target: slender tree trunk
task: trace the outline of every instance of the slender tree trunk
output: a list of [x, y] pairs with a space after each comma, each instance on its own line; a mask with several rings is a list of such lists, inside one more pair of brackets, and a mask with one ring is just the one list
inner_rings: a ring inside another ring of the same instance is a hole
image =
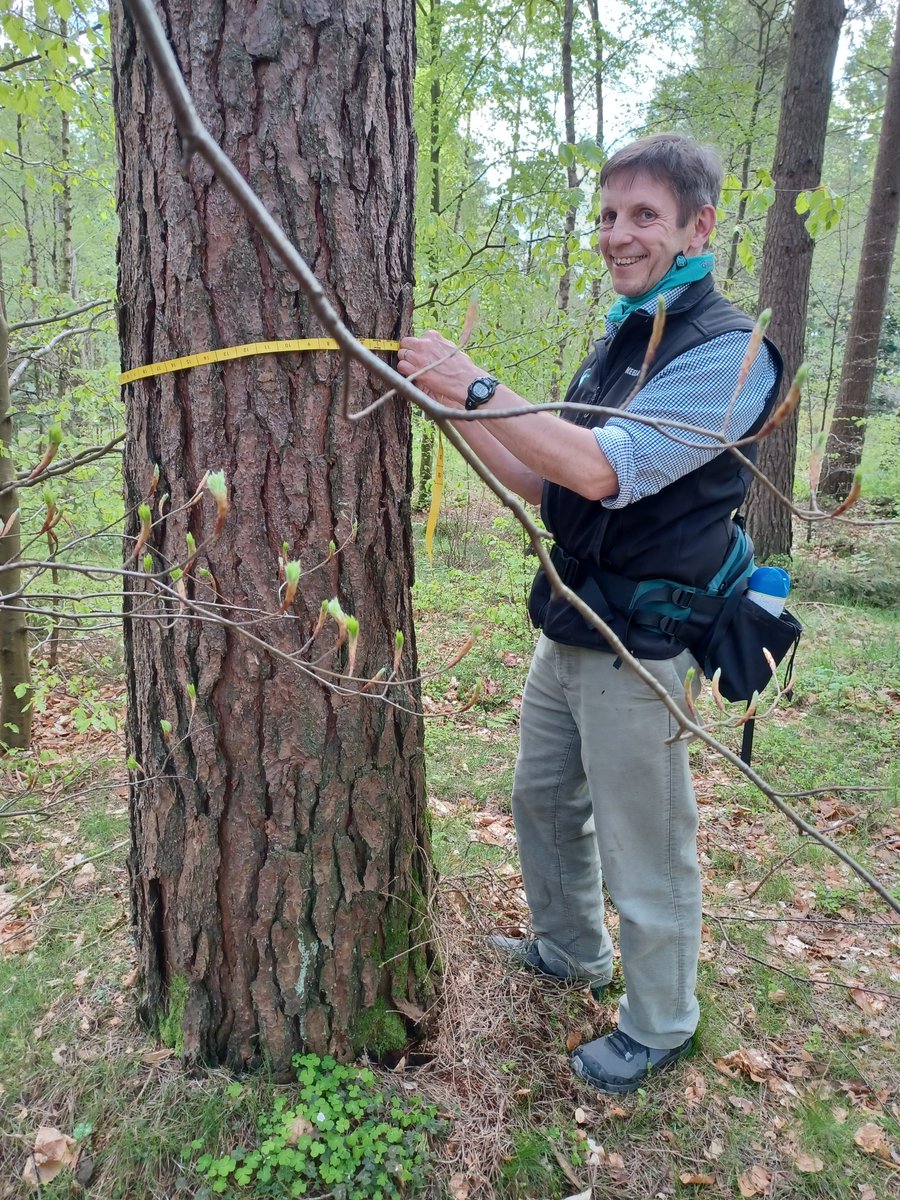
[[3, 292], [0, 285], [0, 755], [12, 748], [27, 749], [30, 745], [32, 724], [28, 635], [25, 608], [17, 594], [22, 584], [21, 571], [7, 567], [19, 559], [21, 551], [20, 522], [17, 513], [19, 505], [12, 454], [13, 436], [11, 400], [9, 386], [9, 335]]
[[[782, 351], [785, 363], [785, 389], [803, 359], [813, 242], [795, 206], [798, 193], [819, 186], [831, 95], [831, 79], [845, 7], [842, 0], [796, 0], [794, 11], [773, 172], [776, 196], [767, 218], [758, 308], [774, 310], [769, 335]], [[776, 554], [790, 555], [792, 539], [791, 514], [779, 499], [757, 484], [751, 488], [747, 503], [748, 525], [760, 560]], [[792, 498], [797, 444], [798, 411], [761, 444], [758, 467], [783, 495]]]
[[754, 82], [753, 100], [744, 143], [740, 177], [742, 192], [737, 212], [735, 226], [730, 245], [728, 262], [724, 280], [727, 289], [732, 284], [737, 270], [738, 249], [741, 239], [740, 228], [746, 215], [747, 198], [755, 132], [768, 69], [773, 24], [776, 18], [777, 6], [771, 13], [765, 5], [753, 4], [759, 24], [757, 40], [757, 70]]
[[[34, 235], [33, 223], [27, 185], [23, 182], [20, 198], [23, 212], [23, 225], [25, 232], [28, 251], [29, 276], [32, 289], [36, 292], [39, 285], [38, 259]], [[25, 154], [24, 131], [24, 124], [22, 116], [18, 114], [16, 120], [17, 151], [20, 159], [24, 160]], [[34, 294], [31, 299], [32, 316], [37, 316], [37, 298]]]
[[[441, 164], [442, 120], [441, 103], [442, 99], [441, 66], [442, 26], [441, 0], [431, 0], [428, 15], [429, 63], [431, 72], [429, 126], [430, 198], [430, 210], [438, 218], [441, 212]], [[421, 511], [430, 503], [434, 457], [435, 427], [431, 422], [423, 417], [421, 423], [415, 509]], [[432, 246], [431, 279], [437, 279], [441, 267], [437, 259], [437, 244]]]
[[[60, 109], [60, 179], [59, 212], [62, 237], [61, 270], [56, 282], [58, 292], [73, 299], [77, 299], [76, 258], [73, 233], [74, 215], [71, 170], [71, 130], [68, 112]], [[60, 641], [59, 571], [55, 565], [56, 556], [52, 541], [48, 537], [48, 557], [52, 564], [50, 571], [52, 590], [49, 603], [55, 614], [52, 618], [47, 646], [47, 661], [52, 668], [58, 664]], [[66, 343], [60, 347], [57, 357], [56, 386], [56, 398], [61, 407], [72, 387], [73, 375], [79, 360], [79, 351], [73, 343]], [[66, 18], [59, 18], [59, 33], [64, 45], [68, 35], [68, 24]], [[75, 411], [72, 420], [77, 421], [79, 415]]]
[[[320, 352], [247, 358], [134, 383], [126, 389], [127, 435], [124, 465], [129, 535], [137, 534], [136, 510], [158, 466], [156, 498], [167, 492], [167, 518], [156, 525], [147, 548], [157, 569], [186, 559], [186, 534], [209, 546], [199, 561], [212, 572], [222, 611], [298, 661], [287, 664], [229, 629], [172, 614], [168, 622], [140, 619], [158, 594], [152, 583], [133, 583], [125, 593], [129, 752], [133, 756], [131, 880], [144, 1015], [187, 1057], [239, 1067], [266, 1062], [281, 1072], [300, 1048], [348, 1057], [365, 1047], [377, 1055], [403, 1046], [430, 992], [428, 935], [429, 861], [424, 809], [423, 732], [416, 685], [357, 693], [353, 681], [316, 678], [300, 661], [347, 674], [346, 651], [336, 649], [333, 622], [304, 650], [325, 603], [334, 597], [360, 622], [357, 679], [392, 666], [396, 629], [404, 635], [400, 677], [417, 674], [409, 589], [412, 572], [409, 411], [401, 402], [383, 406], [364, 424], [351, 427], [341, 416], [343, 375], [338, 354]], [[413, 269], [412, 5], [405, 0], [275, 6], [237, 0], [224, 8], [201, 2], [168, 9], [167, 31], [201, 116], [313, 267], [331, 302], [361, 337], [397, 338], [409, 326]], [[184, 172], [172, 112], [124, 7], [116, 0], [112, 7], [115, 106], [120, 164], [120, 326], [123, 362], [128, 367], [201, 349], [322, 333], [292, 277], [270, 257], [230, 196], [201, 161]], [[233, 507], [222, 534], [214, 538], [209, 503], [184, 508], [208, 468], [224, 470]], [[254, 622], [253, 612], [275, 613], [279, 604], [278, 556], [300, 561], [304, 569], [296, 599], [284, 617]], [[352, 407], [367, 405], [377, 392], [364, 370], [350, 366]], [[187, 598], [212, 602], [212, 585], [188, 571]]]
[[432, 422], [423, 417], [419, 447], [418, 470], [418, 484], [416, 490], [415, 507], [416, 511], [423, 511], [430, 503], [433, 487], [435, 428]]
[[[558, 286], [557, 306], [562, 317], [561, 330], [551, 378], [551, 400], [558, 403], [560, 396], [560, 378], [567, 340], [565, 332], [565, 324], [569, 309], [571, 281], [570, 244], [575, 228], [578, 207], [571, 202], [565, 214], [561, 255], [561, 273]], [[565, 0], [561, 53], [566, 142], [574, 146], [576, 135], [573, 73], [572, 60], [572, 44], [574, 20], [574, 0]], [[579, 187], [577, 168], [574, 162], [567, 166], [567, 185], [570, 190]]]
[[875, 377], [879, 344], [884, 320], [900, 216], [900, 10], [898, 6], [893, 51], [886, 92], [884, 113], [856, 286], [837, 399], [827, 442], [819, 491], [827, 496], [843, 496], [849, 491], [862, 457], [866, 421]]
[[[604, 59], [604, 36], [599, 14], [598, 0], [589, 0], [589, 10], [593, 35], [594, 53], [595, 139], [598, 148], [602, 149], [605, 143], [604, 120], [604, 94], [603, 81]], [[600, 217], [600, 169], [594, 174], [594, 190], [592, 207], [596, 212], [593, 242], [593, 247], [599, 264], [602, 258], [599, 240], [601, 222]], [[598, 269], [593, 276], [591, 287], [591, 337], [596, 336], [600, 301], [603, 286], [601, 273]]]

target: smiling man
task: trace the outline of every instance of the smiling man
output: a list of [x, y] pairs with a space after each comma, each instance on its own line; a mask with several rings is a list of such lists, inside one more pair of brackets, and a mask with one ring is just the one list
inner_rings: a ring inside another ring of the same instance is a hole
[[[701, 590], [721, 576], [737, 537], [732, 515], [744, 498], [750, 475], [715, 437], [668, 435], [665, 421], [676, 421], [739, 438], [762, 427], [782, 377], [780, 355], [764, 341], [735, 402], [732, 398], [754, 324], [714, 289], [709, 247], [723, 175], [716, 152], [679, 134], [665, 133], [639, 140], [611, 156], [602, 172], [601, 250], [618, 298], [608, 315], [605, 334], [577, 372], [565, 399], [587, 411], [539, 412], [507, 420], [461, 423], [463, 436], [503, 483], [540, 508], [555, 541], [552, 559], [566, 582], [600, 614], [676, 701], [682, 700], [684, 675], [694, 662], [677, 622], [630, 610], [621, 599], [648, 579]], [[677, 727], [664, 706], [569, 603], [553, 596], [544, 572], [538, 571], [528, 609], [541, 633], [524, 691], [512, 805], [533, 937], [491, 939], [499, 952], [546, 976], [587, 981], [597, 995], [613, 975], [613, 947], [604, 923], [603, 882], [618, 911], [620, 950], [625, 983], [616, 1029], [577, 1049], [571, 1061], [578, 1076], [603, 1092], [630, 1092], [689, 1052], [699, 1013], [695, 989], [702, 912], [696, 846], [697, 816], [685, 742], [669, 742]], [[527, 403], [434, 331], [402, 340], [398, 367], [450, 405], [483, 412]], [[622, 416], [608, 413], [629, 401], [646, 351], [659, 296], [666, 302], [666, 327], [645, 382]]]

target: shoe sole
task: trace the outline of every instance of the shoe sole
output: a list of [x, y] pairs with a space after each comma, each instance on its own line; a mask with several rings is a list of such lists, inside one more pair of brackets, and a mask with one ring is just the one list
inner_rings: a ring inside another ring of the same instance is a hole
[[601, 1083], [585, 1072], [582, 1061], [577, 1055], [573, 1055], [570, 1060], [570, 1064], [575, 1075], [585, 1083], [595, 1089], [605, 1094], [629, 1094], [638, 1090], [657, 1075], [667, 1070], [686, 1057], [690, 1055], [693, 1049], [693, 1045], [689, 1045], [680, 1050], [678, 1054], [663, 1065], [651, 1068], [646, 1074], [634, 1082], [622, 1084], [610, 1082]]

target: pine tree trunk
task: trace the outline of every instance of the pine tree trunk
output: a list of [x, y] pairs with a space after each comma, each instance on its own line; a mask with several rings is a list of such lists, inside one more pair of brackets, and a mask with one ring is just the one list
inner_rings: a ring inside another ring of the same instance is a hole
[[900, 215], [900, 10], [898, 6], [894, 44], [885, 100], [885, 106], [857, 280], [837, 399], [827, 442], [819, 491], [826, 496], [842, 497], [849, 492], [862, 457], [867, 417], [875, 378], [878, 352], [887, 301]]
[[[281, 1072], [300, 1048], [347, 1058], [365, 1046], [378, 1055], [403, 1045], [429, 994], [429, 855], [424, 809], [423, 731], [415, 685], [357, 695], [352, 681], [333, 687], [220, 626], [185, 619], [174, 605], [168, 623], [142, 617], [160, 603], [150, 582], [133, 584], [125, 593], [129, 752], [133, 756], [131, 880], [144, 1015], [185, 1057], [243, 1067], [265, 1062]], [[211, 571], [225, 613], [282, 651], [346, 672], [345, 650], [334, 652], [334, 623], [303, 652], [324, 603], [334, 596], [360, 623], [359, 679], [392, 664], [397, 629], [406, 636], [399, 675], [416, 675], [409, 585], [412, 577], [410, 424], [407, 406], [394, 402], [353, 428], [340, 415], [343, 378], [338, 354], [320, 352], [247, 358], [158, 377], [127, 386], [126, 500], [131, 538], [138, 531], [135, 510], [159, 465], [154, 516], [169, 496], [148, 547], [156, 570], [184, 560], [187, 532], [200, 544], [213, 533], [210, 502], [183, 509], [207, 469], [225, 471], [232, 505], [227, 524], [198, 563]], [[314, 268], [329, 298], [360, 337], [396, 338], [409, 326], [413, 269], [412, 6], [405, 0], [268, 5], [241, 0], [223, 8], [205, 3], [167, 6], [166, 29], [202, 118]], [[115, 101], [120, 162], [120, 332], [126, 368], [207, 348], [322, 334], [295, 282], [268, 254], [226, 191], [199, 160], [183, 173], [172, 112], [126, 12], [117, 0], [112, 5]], [[254, 622], [254, 614], [278, 610], [278, 560], [284, 547], [304, 568], [296, 601], [285, 617]], [[362, 369], [352, 366], [352, 406], [363, 407], [379, 391]], [[188, 597], [210, 601], [213, 589], [193, 572], [186, 577]]]
[[[758, 309], [772, 308], [773, 316], [768, 332], [785, 359], [785, 391], [803, 358], [813, 242], [805, 227], [805, 218], [796, 212], [796, 195], [820, 183], [831, 91], [831, 78], [845, 10], [843, 0], [797, 0], [794, 10], [773, 173], [776, 196], [767, 218]], [[791, 554], [792, 535], [790, 511], [772, 492], [754, 483], [747, 500], [748, 525], [759, 559]], [[785, 497], [792, 498], [797, 444], [798, 417], [796, 413], [760, 445], [758, 467]]]

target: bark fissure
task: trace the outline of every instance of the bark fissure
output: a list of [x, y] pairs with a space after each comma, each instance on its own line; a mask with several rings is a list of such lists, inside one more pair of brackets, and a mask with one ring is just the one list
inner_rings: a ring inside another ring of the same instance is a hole
[[[358, 1016], [380, 996], [425, 1005], [426, 975], [398, 965], [419, 941], [424, 847], [421, 722], [409, 714], [334, 695], [223, 629], [181, 621], [166, 628], [145, 623], [128, 631], [129, 663], [145, 679], [130, 687], [129, 748], [148, 770], [133, 786], [135, 914], [148, 1016], [159, 1012], [172, 979], [188, 981], [182, 1027], [185, 1054], [244, 1066], [266, 1059], [281, 1071], [300, 1047], [346, 1055], [359, 1047]], [[278, 608], [277, 560], [284, 540], [305, 571], [292, 616], [264, 627], [279, 649], [290, 651], [308, 638], [323, 601], [335, 596], [362, 624], [358, 676], [391, 662], [396, 628], [406, 636], [403, 675], [414, 674], [414, 637], [411, 629], [408, 411], [396, 404], [355, 430], [340, 421], [341, 365], [337, 356], [307, 353], [222, 364], [131, 386], [126, 482], [130, 505], [138, 503], [156, 460], [173, 510], [190, 498], [205, 468], [224, 469], [231, 490], [232, 516], [204, 560], [240, 620], [240, 607]], [[390, 336], [407, 329], [411, 305], [411, 24], [402, 0], [383, 0], [387, 16], [364, 25], [351, 10], [288, 22], [264, 6], [229, 10], [224, 33], [206, 7], [169, 7], [169, 27], [202, 114], [313, 264], [334, 305], [362, 336]], [[122, 172], [122, 333], [125, 365], [219, 345], [319, 333], [296, 284], [259, 243], [207, 167], [196, 163], [182, 176], [169, 112], [151, 83], [122, 9], [115, 4], [117, 105]], [[209, 505], [192, 509], [157, 529], [153, 553], [158, 564], [183, 559], [188, 528], [200, 544], [211, 533]], [[165, 927], [159, 947], [150, 951], [148, 877], [153, 878]], [[327, 653], [336, 628], [330, 623], [312, 652], [331, 668], [346, 660]], [[352, 366], [355, 404], [374, 394], [362, 371]], [[158, 731], [162, 716], [174, 723], [169, 749]], [[178, 779], [157, 782], [169, 753]], [[191, 681], [197, 689], [194, 715], [184, 693]], [[197, 597], [210, 597], [207, 583], [189, 584]], [[415, 688], [398, 697], [405, 706], [416, 705]]]

